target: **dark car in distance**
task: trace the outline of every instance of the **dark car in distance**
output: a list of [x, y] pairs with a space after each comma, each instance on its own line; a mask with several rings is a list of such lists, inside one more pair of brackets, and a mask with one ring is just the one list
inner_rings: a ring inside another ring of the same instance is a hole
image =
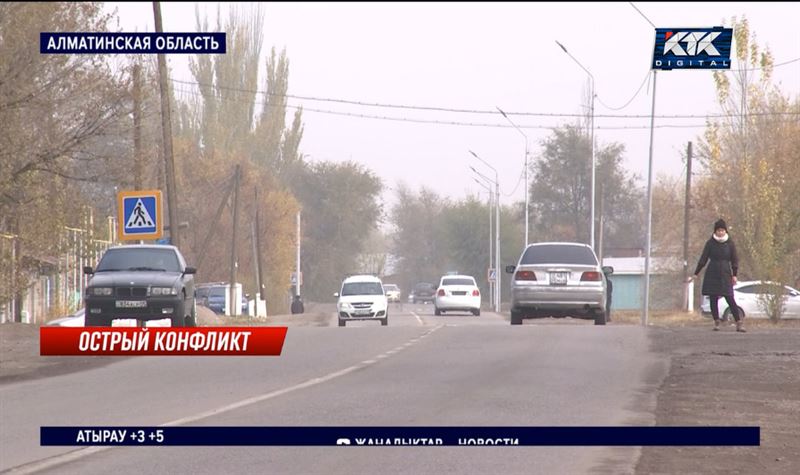
[[415, 304], [419, 302], [429, 302], [433, 303], [435, 299], [436, 295], [436, 285], [429, 283], [422, 282], [415, 285], [411, 297], [411, 303]]
[[163, 245], [125, 245], [108, 248], [95, 269], [86, 266], [83, 271], [91, 277], [86, 288], [85, 305], [85, 326], [111, 326], [113, 319], [134, 319], [142, 321], [170, 319], [172, 327], [196, 326], [195, 292], [193, 276], [196, 272], [195, 268], [186, 265], [184, 258], [175, 246]]
[[[207, 307], [219, 315], [225, 315], [225, 302], [228, 297], [229, 287], [225, 282], [218, 282], [216, 283], [205, 283], [196, 285], [196, 294], [198, 304]], [[248, 300], [246, 296], [242, 294], [239, 312], [239, 314], [246, 315], [248, 310]]]

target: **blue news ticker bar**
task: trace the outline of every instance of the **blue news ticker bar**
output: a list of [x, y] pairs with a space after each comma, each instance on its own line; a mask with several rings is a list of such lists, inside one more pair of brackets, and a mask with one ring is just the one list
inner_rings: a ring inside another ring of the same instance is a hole
[[160, 32], [139, 33], [115, 32], [40, 32], [40, 54], [226, 54], [226, 32]]
[[[232, 426], [154, 427], [133, 426], [84, 427], [44, 426], [40, 428], [40, 445], [45, 446], [320, 446], [349, 445], [436, 445], [449, 446], [482, 445], [559, 446], [760, 446], [760, 426], [701, 427], [612, 427], [608, 426], [530, 427], [315, 427], [238, 427]], [[365, 443], [369, 440], [373, 441], [390, 443]], [[495, 443], [477, 443], [489, 440]]]

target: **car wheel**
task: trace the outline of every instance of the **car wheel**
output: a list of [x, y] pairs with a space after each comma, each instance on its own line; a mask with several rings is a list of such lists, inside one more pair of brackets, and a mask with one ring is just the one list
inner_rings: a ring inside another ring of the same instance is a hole
[[[723, 314], [722, 319], [725, 321], [733, 321], [734, 319], [732, 312], [730, 308], [727, 308]], [[745, 315], [745, 313], [743, 309], [739, 306], [738, 309], [739, 309], [740, 319], [744, 319]]]
[[435, 307], [434, 312], [435, 316], [441, 316], [442, 312], [440, 311], [438, 307]]
[[594, 315], [594, 324], [597, 325], [606, 325], [606, 313], [604, 312], [596, 312]]
[[480, 316], [480, 309], [473, 309], [472, 312], [473, 315], [476, 316]]
[[196, 312], [196, 303], [194, 300], [192, 303], [192, 307], [191, 314], [186, 317], [185, 320], [185, 326], [188, 327], [197, 327]]
[[388, 314], [385, 318], [381, 319], [381, 325], [383, 326], [387, 326], [388, 324]]
[[519, 311], [511, 309], [511, 325], [521, 325], [522, 323], [522, 313]]
[[338, 321], [338, 326], [341, 327], [345, 327], [347, 322], [340, 318]]
[[174, 310], [173, 316], [171, 318], [171, 327], [184, 327], [186, 324], [184, 310], [184, 303], [180, 303]]

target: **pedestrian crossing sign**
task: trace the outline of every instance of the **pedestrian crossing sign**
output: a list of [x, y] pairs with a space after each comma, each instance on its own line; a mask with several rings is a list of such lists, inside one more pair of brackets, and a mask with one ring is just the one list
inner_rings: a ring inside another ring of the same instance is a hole
[[120, 191], [117, 196], [118, 210], [118, 240], [143, 240], [158, 239], [162, 237], [163, 233], [161, 190], [138, 190], [136, 191]]

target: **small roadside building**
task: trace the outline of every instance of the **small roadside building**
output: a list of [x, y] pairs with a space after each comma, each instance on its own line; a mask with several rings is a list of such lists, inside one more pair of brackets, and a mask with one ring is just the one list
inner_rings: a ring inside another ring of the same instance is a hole
[[[643, 308], [643, 291], [645, 284], [645, 257], [603, 257], [603, 266], [610, 266], [614, 268], [613, 274], [609, 277], [613, 285], [611, 310], [638, 310]], [[681, 308], [683, 303], [682, 263], [679, 259], [671, 257], [651, 257], [650, 264], [650, 309], [659, 310], [671, 310]]]

